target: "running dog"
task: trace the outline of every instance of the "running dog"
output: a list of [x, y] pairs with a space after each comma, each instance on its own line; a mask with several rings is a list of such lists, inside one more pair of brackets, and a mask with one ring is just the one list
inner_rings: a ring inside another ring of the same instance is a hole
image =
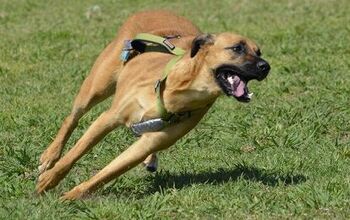
[[[248, 102], [251, 97], [247, 85], [250, 80], [262, 80], [268, 75], [270, 68], [268, 62], [261, 58], [261, 53], [258, 46], [251, 40], [242, 36], [231, 33], [207, 34], [203, 33], [193, 24], [189, 20], [166, 11], [148, 11], [135, 14], [128, 18], [121, 27], [115, 39], [101, 53], [94, 64], [90, 73], [84, 81], [75, 99], [71, 113], [66, 117], [54, 140], [40, 157], [39, 175], [36, 191], [40, 194], [56, 186], [66, 175], [77, 161], [112, 130], [122, 125], [130, 127], [136, 124], [146, 122], [150, 120], [162, 118], [157, 106], [157, 96], [155, 92], [155, 84], [162, 76], [165, 66], [175, 56], [169, 53], [155, 51], [151, 52], [136, 53], [126, 61], [119, 58], [124, 49], [126, 40], [132, 40], [138, 33], [147, 33], [166, 38], [167, 43], [175, 47], [182, 48], [185, 52], [170, 69], [166, 80], [161, 89], [161, 98], [164, 110], [174, 115], [180, 115], [187, 112], [186, 117], [181, 117], [158, 130], [141, 132], [140, 138], [88, 181], [82, 183], [63, 195], [62, 199], [74, 200], [80, 198], [139, 164], [143, 161], [148, 170], [155, 170], [157, 160], [156, 153], [169, 147], [194, 128], [219, 96], [223, 94], [242, 102]], [[97, 118], [73, 147], [61, 158], [61, 153], [72, 132], [76, 127], [80, 118], [94, 106], [114, 94], [114, 98], [111, 107]]]

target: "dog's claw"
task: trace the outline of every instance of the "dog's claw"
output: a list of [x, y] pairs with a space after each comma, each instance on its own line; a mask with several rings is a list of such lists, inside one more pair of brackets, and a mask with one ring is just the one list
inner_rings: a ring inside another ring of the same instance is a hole
[[47, 170], [51, 168], [50, 165], [52, 164], [49, 162], [44, 162], [44, 163], [38, 166], [39, 174], [41, 174], [45, 172]]

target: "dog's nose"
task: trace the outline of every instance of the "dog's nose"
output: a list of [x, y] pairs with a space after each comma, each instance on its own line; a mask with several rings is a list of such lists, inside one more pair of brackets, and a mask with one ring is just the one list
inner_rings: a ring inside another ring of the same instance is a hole
[[260, 61], [257, 63], [257, 67], [260, 72], [265, 75], [267, 75], [267, 73], [268, 73], [270, 69], [270, 65], [265, 61]]

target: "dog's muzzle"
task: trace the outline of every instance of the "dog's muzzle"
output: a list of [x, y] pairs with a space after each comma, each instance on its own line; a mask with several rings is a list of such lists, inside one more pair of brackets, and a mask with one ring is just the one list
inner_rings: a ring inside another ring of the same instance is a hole
[[218, 84], [226, 95], [235, 97], [238, 101], [245, 102], [249, 102], [253, 94], [254, 93], [250, 93], [247, 85], [249, 81], [255, 79], [259, 81], [263, 80], [268, 74], [270, 70], [270, 65], [264, 60], [260, 59], [257, 63], [247, 63], [240, 66], [230, 65], [231, 64], [223, 65], [219, 66], [214, 72], [216, 80]]

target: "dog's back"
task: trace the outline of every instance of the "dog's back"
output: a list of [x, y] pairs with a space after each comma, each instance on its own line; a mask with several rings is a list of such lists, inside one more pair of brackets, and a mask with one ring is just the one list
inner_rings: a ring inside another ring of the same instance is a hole
[[191, 22], [185, 18], [174, 14], [168, 11], [160, 10], [158, 11], [150, 11], [140, 12], [133, 15], [129, 17], [119, 30], [118, 37], [122, 39], [133, 38], [136, 34], [141, 33], [150, 33], [156, 35], [162, 36], [175, 35], [179, 35], [183, 37], [188, 36], [195, 36], [201, 33], [198, 27]]

